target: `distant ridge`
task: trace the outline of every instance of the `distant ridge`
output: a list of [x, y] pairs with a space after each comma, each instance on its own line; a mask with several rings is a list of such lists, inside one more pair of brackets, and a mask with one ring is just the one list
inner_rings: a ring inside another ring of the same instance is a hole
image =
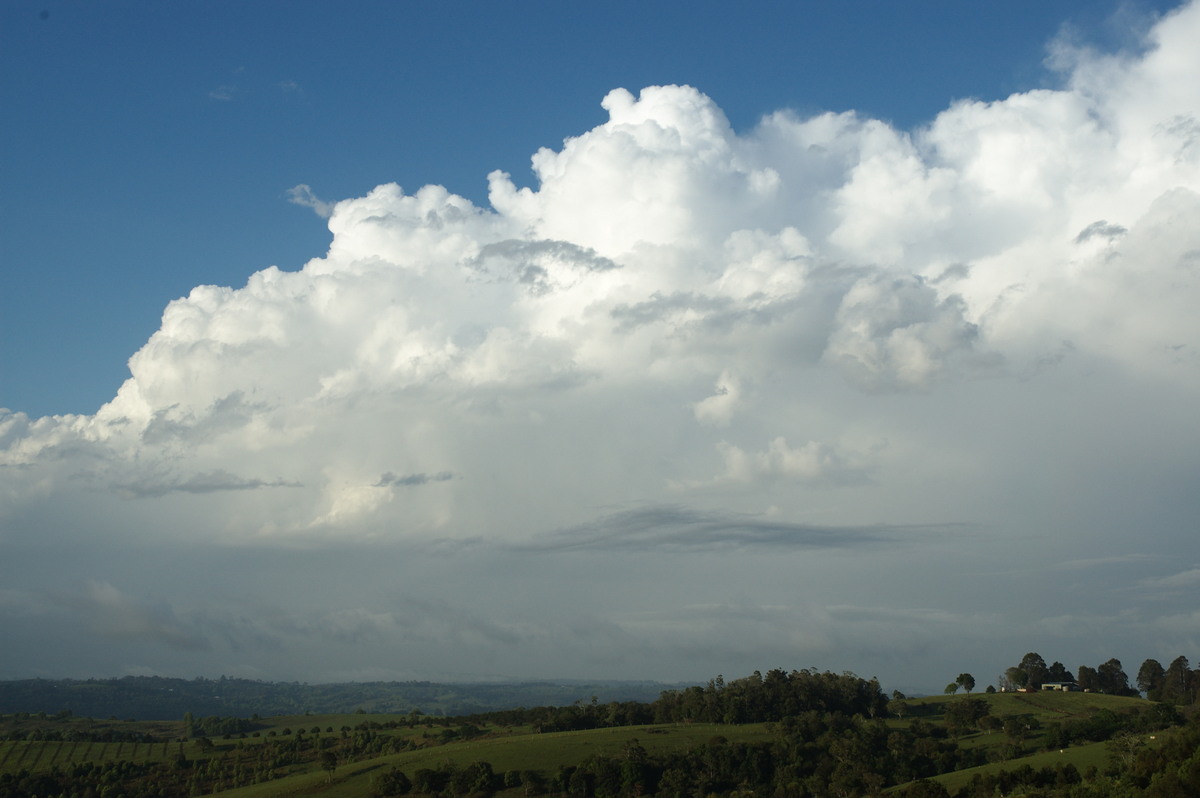
[[366, 682], [319, 684], [260, 681], [222, 677], [218, 679], [186, 679], [146, 676], [129, 676], [110, 679], [37, 679], [0, 681], [0, 713], [69, 711], [76, 716], [146, 720], [176, 720], [188, 711], [196, 716], [242, 717], [353, 712], [360, 709], [372, 713], [407, 712], [418, 710], [426, 714], [454, 716], [523, 707], [562, 706], [579, 702], [653, 701], [664, 691], [689, 685], [640, 681], [539, 681], [504, 683]]

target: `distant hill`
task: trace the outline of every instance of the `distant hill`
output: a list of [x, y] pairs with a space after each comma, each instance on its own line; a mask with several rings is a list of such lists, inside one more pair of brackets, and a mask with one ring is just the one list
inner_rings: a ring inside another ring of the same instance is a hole
[[657, 699], [663, 690], [684, 686], [647, 682], [560, 682], [486, 683], [380, 682], [320, 684], [269, 682], [240, 679], [184, 679], [130, 676], [116, 679], [82, 680], [33, 679], [0, 682], [0, 714], [20, 712], [72, 713], [77, 716], [147, 720], [172, 720], [188, 712], [198, 717], [215, 715], [241, 717], [353, 712], [360, 709], [372, 713], [420, 711], [430, 715], [454, 716], [533, 706], [566, 706], [578, 701], [649, 701]]

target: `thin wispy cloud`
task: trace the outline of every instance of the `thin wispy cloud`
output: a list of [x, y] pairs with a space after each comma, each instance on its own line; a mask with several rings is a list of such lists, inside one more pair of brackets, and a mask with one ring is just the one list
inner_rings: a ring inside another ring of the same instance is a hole
[[702, 511], [678, 506], [661, 506], [628, 511], [603, 517], [589, 523], [545, 534], [527, 544], [529, 550], [558, 551], [587, 550], [617, 552], [626, 551], [678, 553], [770, 549], [788, 550], [853, 548], [891, 544], [917, 534], [933, 532], [944, 533], [964, 528], [958, 524], [923, 527], [877, 525], [868, 527], [840, 527], [781, 522], [769, 519], [724, 512]]
[[1143, 579], [1138, 582], [1138, 587], [1148, 591], [1173, 592], [1192, 590], [1200, 587], [1200, 567], [1187, 570], [1164, 576]]
[[157, 498], [172, 493], [205, 494], [227, 491], [248, 491], [269, 488], [303, 488], [302, 483], [279, 480], [266, 480], [255, 478], [244, 478], [223, 470], [218, 469], [204, 473], [194, 474], [181, 479], [149, 481], [139, 484], [126, 483], [117, 485], [116, 489], [122, 495], [134, 498]]
[[448, 472], [441, 472], [433, 474], [422, 473], [398, 475], [388, 471], [380, 477], [379, 481], [375, 483], [375, 487], [415, 487], [440, 482], [445, 482], [458, 478], [455, 474]]
[[287, 198], [290, 203], [309, 208], [322, 218], [329, 218], [333, 212], [334, 204], [321, 201], [307, 184], [299, 184], [287, 190]]
[[1114, 566], [1148, 563], [1157, 561], [1162, 558], [1151, 555], [1136, 553], [1115, 556], [1074, 559], [1062, 563], [1059, 567], [1070, 570], [1084, 570]]

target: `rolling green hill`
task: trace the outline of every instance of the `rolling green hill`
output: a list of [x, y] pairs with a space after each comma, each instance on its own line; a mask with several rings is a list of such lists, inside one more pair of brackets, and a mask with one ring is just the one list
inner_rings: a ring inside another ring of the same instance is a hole
[[989, 693], [886, 701], [877, 683], [845, 674], [776, 671], [665, 693], [653, 704], [578, 702], [562, 707], [507, 710], [450, 718], [416, 713], [298, 713], [259, 718], [210, 717], [151, 722], [21, 713], [0, 715], [0, 798], [92, 794], [100, 798], [176, 798], [216, 793], [249, 798], [295, 795], [356, 796], [424, 795], [523, 798], [540, 794], [603, 798], [714, 795], [829, 798], [889, 793], [975, 796], [1037, 788], [1043, 796], [1066, 796], [1080, 783], [1122, 784], [1122, 795], [1139, 796], [1158, 770], [1187, 781], [1183, 760], [1200, 745], [1200, 729], [1195, 720], [1183, 727], [1175, 708], [1139, 699], [1090, 693]]

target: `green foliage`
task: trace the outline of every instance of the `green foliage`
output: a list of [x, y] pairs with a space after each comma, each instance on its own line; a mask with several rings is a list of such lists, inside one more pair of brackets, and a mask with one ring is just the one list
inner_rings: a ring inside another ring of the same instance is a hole
[[211, 736], [218, 737], [252, 731], [256, 729], [264, 728], [263, 724], [242, 718], [213, 716], [201, 718], [197, 721], [192, 717], [192, 713], [185, 713], [184, 722], [186, 733], [188, 737]]
[[[586, 798], [635, 798], [639, 796], [876, 796], [894, 786], [899, 794], [940, 794], [937, 785], [965, 798], [998, 792], [1076, 798], [1118, 784], [1122, 795], [1191, 795], [1190, 754], [1154, 759], [1178, 732], [1160, 730], [1180, 721], [1175, 705], [1095, 693], [992, 693], [886, 701], [878, 683], [848, 674], [776, 670], [727, 682], [718, 677], [704, 686], [668, 691], [651, 703], [593, 701], [450, 718], [416, 714], [295, 715], [253, 720], [253, 731], [228, 731], [221, 716], [152, 725], [98, 722], [68, 714], [0, 718], [0, 728], [20, 737], [0, 744], [0, 798], [91, 794], [101, 798], [174, 798], [220, 792], [232, 798], [262, 798], [280, 794], [469, 796], [566, 794]], [[184, 740], [184, 726], [198, 736]]]
[[706, 687], [692, 687], [682, 691], [667, 691], [653, 704], [654, 722], [707, 722], [746, 723], [775, 721], [810, 710], [859, 714], [869, 717], [881, 716], [886, 713], [887, 700], [876, 679], [864, 680], [850, 673], [838, 674], [805, 670], [787, 672], [774, 668], [764, 675], [757, 671], [750, 676], [727, 683], [721, 680], [710, 681]]
[[1190, 670], [1187, 658], [1183, 656], [1179, 656], [1169, 664], [1163, 676], [1159, 699], [1177, 704], [1189, 705], [1195, 702], [1200, 691], [1200, 670]]
[[950, 703], [944, 714], [944, 721], [951, 734], [956, 737], [973, 730], [979, 727], [981, 721], [986, 717], [990, 717], [990, 706], [986, 700], [975, 698], [964, 698]]
[[389, 798], [396, 796], [407, 795], [413, 788], [411, 780], [397, 767], [393, 766], [390, 770], [378, 778], [370, 794], [374, 798]]
[[903, 791], [902, 795], [906, 798], [950, 798], [949, 794], [945, 787], [938, 782], [926, 779], [920, 779], [913, 782]]

